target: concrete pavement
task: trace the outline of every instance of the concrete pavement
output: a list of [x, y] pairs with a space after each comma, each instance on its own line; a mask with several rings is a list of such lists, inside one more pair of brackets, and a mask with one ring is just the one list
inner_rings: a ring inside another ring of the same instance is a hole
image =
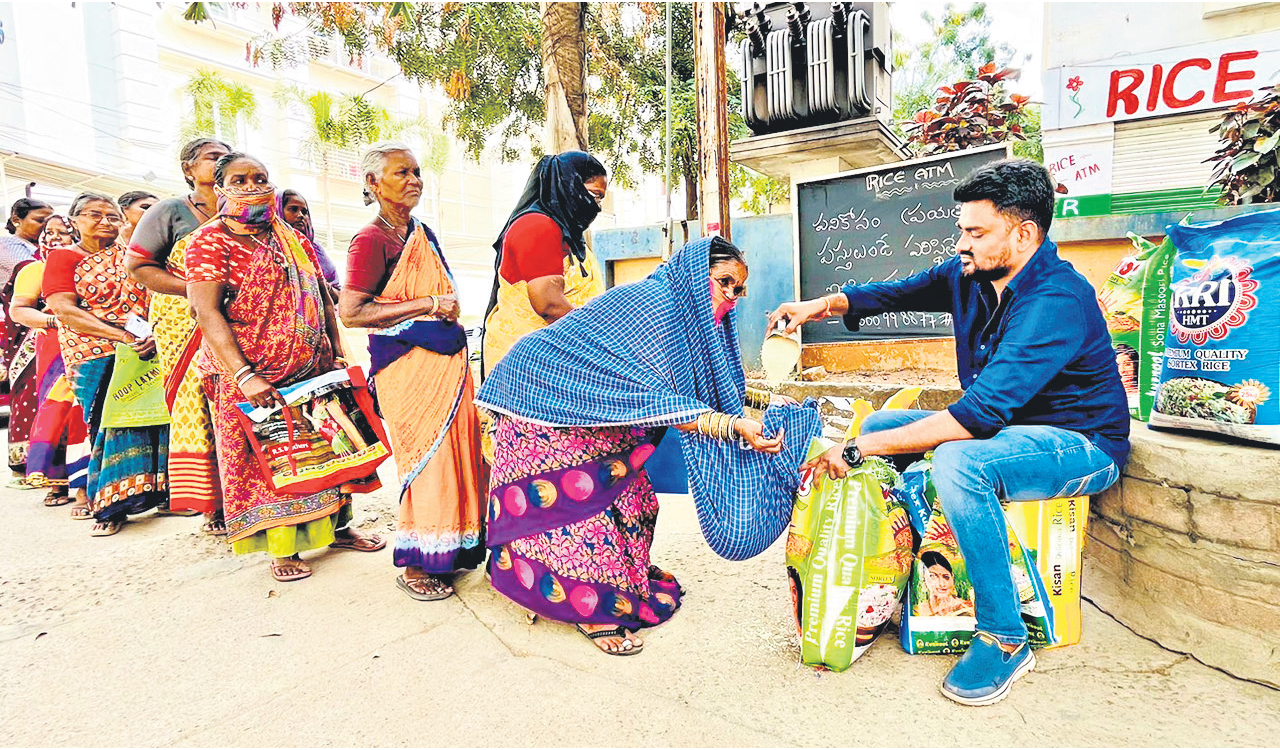
[[[371, 554], [328, 551], [308, 555], [317, 573], [306, 581], [282, 584], [270, 579], [266, 556], [234, 557], [222, 543], [198, 533], [199, 519], [144, 516], [113, 538], [90, 538], [88, 525], [39, 504], [44, 492], [3, 490], [0, 505], [9, 531], [0, 552], [0, 738], [3, 745], [172, 746], [421, 746], [458, 745], [899, 746], [1177, 746], [1274, 744], [1280, 727], [1280, 692], [1223, 674], [1143, 640], [1086, 604], [1084, 643], [1040, 654], [1039, 666], [998, 706], [974, 710], [949, 703], [937, 688], [953, 657], [909, 656], [888, 636], [843, 674], [820, 673], [799, 664], [781, 543], [754, 560], [735, 564], [716, 557], [702, 541], [690, 499], [664, 496], [653, 559], [679, 575], [690, 594], [670, 623], [647, 633], [644, 653], [624, 658], [602, 655], [567, 625], [542, 621], [528, 626], [521, 611], [491, 590], [480, 572], [461, 577], [458, 596], [439, 603], [415, 603], [394, 587], [390, 549]], [[387, 490], [357, 499], [356, 516], [363, 528], [388, 533], [394, 520], [393, 495]]]

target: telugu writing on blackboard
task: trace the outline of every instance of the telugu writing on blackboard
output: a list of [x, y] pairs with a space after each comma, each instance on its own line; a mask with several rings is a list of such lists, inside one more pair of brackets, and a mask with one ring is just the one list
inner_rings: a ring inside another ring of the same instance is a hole
[[[801, 298], [809, 299], [839, 290], [842, 286], [900, 280], [943, 263], [956, 254], [958, 206], [951, 193], [977, 166], [1006, 157], [1006, 148], [998, 147], [957, 153], [930, 159], [885, 166], [799, 184], [797, 191], [797, 212]], [[806, 342], [814, 343], [883, 337], [952, 336], [951, 315], [945, 312], [898, 311], [863, 318], [858, 332], [850, 332], [835, 318], [806, 327]]]

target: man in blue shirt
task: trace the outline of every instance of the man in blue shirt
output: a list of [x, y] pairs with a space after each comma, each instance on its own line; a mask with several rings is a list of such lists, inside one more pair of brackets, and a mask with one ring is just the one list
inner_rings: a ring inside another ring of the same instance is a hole
[[988, 705], [1006, 697], [1014, 681], [1035, 667], [1010, 570], [1007, 531], [1000, 503], [1097, 494], [1116, 482], [1129, 450], [1129, 421], [1125, 395], [1103, 318], [1090, 283], [1061, 258], [1047, 235], [1053, 216], [1054, 190], [1045, 167], [1027, 160], [1006, 160], [978, 168], [953, 193], [960, 206], [957, 257], [901, 281], [850, 285], [825, 298], [781, 305], [769, 321], [788, 319], [788, 332], [807, 322], [839, 313], [850, 330], [856, 330], [862, 318], [890, 311], [950, 312], [953, 316], [959, 374], [965, 396], [942, 412], [902, 411], [872, 414], [856, 441], [835, 447], [808, 465], [840, 478], [866, 455], [902, 455], [934, 450], [933, 478], [941, 505], [954, 531], [975, 591], [977, 631], [972, 645], [943, 681], [943, 695], [965, 705]]

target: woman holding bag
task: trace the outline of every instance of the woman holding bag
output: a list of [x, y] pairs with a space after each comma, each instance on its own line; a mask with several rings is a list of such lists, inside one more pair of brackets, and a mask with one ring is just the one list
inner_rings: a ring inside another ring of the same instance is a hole
[[364, 157], [366, 203], [378, 202], [378, 216], [354, 237], [348, 257], [348, 277], [338, 300], [345, 325], [370, 328], [369, 346], [378, 402], [387, 425], [401, 482], [399, 522], [394, 547], [394, 565], [406, 569], [396, 583], [409, 597], [420, 601], [445, 599], [455, 593], [448, 575], [478, 566], [485, 556], [482, 542], [483, 496], [487, 478], [480, 451], [480, 432], [464, 331], [458, 324], [458, 300], [453, 281], [435, 235], [409, 214], [421, 197], [422, 183], [418, 163], [406, 145], [386, 144], [370, 150]]
[[272, 556], [271, 573], [278, 582], [308, 578], [313, 571], [300, 557], [301, 552], [326, 546], [372, 552], [386, 546], [379, 537], [357, 534], [352, 528], [351, 498], [337, 487], [309, 494], [281, 494], [272, 489], [254, 457], [237, 415], [237, 403], [247, 401], [260, 408], [285, 404], [277, 389], [335, 370], [338, 332], [332, 307], [322, 290], [318, 261], [309, 242], [277, 216], [275, 190], [261, 161], [236, 151], [223, 156], [215, 166], [215, 187], [223, 201], [218, 219], [193, 232], [186, 250], [186, 292], [204, 337], [195, 362], [210, 404], [223, 494], [227, 537], [236, 553], [266, 552]]
[[124, 218], [111, 197], [85, 192], [75, 198], [69, 213], [81, 239], [74, 247], [53, 249], [46, 262], [42, 286], [58, 322], [61, 348], [71, 389], [84, 410], [92, 445], [86, 490], [95, 521], [91, 535], [108, 536], [117, 533], [128, 516], [157, 507], [167, 496], [167, 424], [118, 428], [103, 426], [103, 416], [110, 394], [109, 386], [117, 358], [116, 344], [125, 344], [144, 361], [155, 356], [155, 341], [149, 335], [139, 336], [126, 330], [130, 317], [145, 318], [149, 301], [148, 291], [129, 278], [123, 264], [125, 247], [117, 241]]

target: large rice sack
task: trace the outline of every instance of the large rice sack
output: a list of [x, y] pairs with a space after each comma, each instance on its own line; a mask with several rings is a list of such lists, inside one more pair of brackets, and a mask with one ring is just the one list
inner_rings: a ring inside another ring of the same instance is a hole
[[1159, 246], [1136, 235], [1129, 234], [1135, 253], [1122, 259], [1099, 291], [1098, 300], [1103, 312], [1128, 400], [1131, 417], [1147, 422], [1159, 380], [1168, 324], [1170, 269], [1175, 251], [1172, 243], [1167, 237]]
[[[1080, 568], [1089, 505], [1087, 496], [1034, 502], [1007, 503], [1005, 507], [1012, 574], [1018, 589], [1021, 614], [1033, 648], [1054, 647], [1078, 643], [1080, 636]], [[968, 571], [953, 532], [938, 503], [930, 475], [931, 463], [927, 458], [908, 467], [901, 477], [898, 494], [908, 508], [911, 519], [922, 539], [903, 598], [900, 634], [903, 649], [912, 654], [939, 654], [962, 653], [970, 646], [976, 626], [974, 594]]]
[[1150, 421], [1151, 425], [1204, 431], [1275, 444], [1280, 443], [1280, 401], [1275, 396], [1280, 378], [1280, 211], [1272, 210], [1204, 224], [1170, 226], [1167, 231], [1178, 251], [1171, 275], [1172, 307], [1160, 383]]
[[[886, 461], [871, 457], [840, 480], [806, 470], [797, 496], [786, 546], [786, 560], [797, 627], [801, 640], [801, 659], [804, 664], [843, 672], [873, 644], [896, 610], [911, 565], [913, 540], [907, 512], [892, 490], [898, 475]], [[855, 408], [856, 415], [848, 436], [856, 436], [861, 419], [871, 408], [864, 401]], [[830, 446], [817, 437], [810, 446], [809, 459], [818, 456]], [[891, 405], [913, 400], [920, 390], [916, 389]]]

